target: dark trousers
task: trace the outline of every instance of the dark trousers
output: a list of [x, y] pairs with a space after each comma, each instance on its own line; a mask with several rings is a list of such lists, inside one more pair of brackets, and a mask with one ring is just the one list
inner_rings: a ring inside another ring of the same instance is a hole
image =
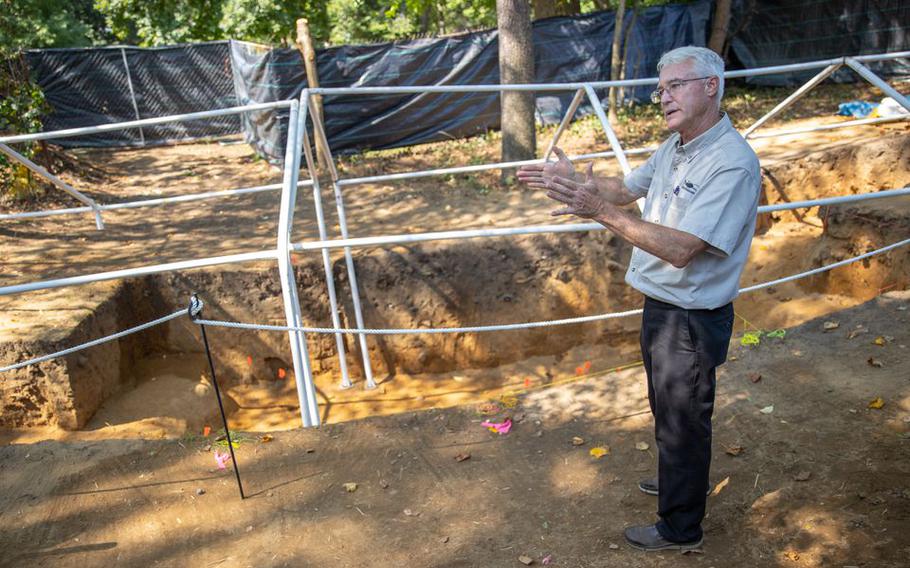
[[645, 299], [640, 342], [648, 383], [649, 402], [655, 422], [655, 435], [658, 452], [658, 474], [659, 488], [657, 529], [665, 539], [676, 542], [690, 542], [702, 538], [701, 522], [705, 513], [712, 440], [712, 417], [715, 392], [715, 369], [725, 361], [733, 324], [733, 308], [731, 303], [713, 310], [689, 310], [649, 298]]

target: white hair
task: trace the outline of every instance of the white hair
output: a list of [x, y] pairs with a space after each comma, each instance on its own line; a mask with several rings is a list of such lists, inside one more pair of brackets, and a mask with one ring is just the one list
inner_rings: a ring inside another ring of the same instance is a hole
[[723, 96], [724, 86], [724, 61], [718, 54], [708, 48], [692, 46], [685, 46], [666, 52], [660, 59], [657, 65], [658, 74], [664, 66], [692, 61], [694, 70], [698, 76], [716, 76], [718, 80], [717, 102], [719, 103]]

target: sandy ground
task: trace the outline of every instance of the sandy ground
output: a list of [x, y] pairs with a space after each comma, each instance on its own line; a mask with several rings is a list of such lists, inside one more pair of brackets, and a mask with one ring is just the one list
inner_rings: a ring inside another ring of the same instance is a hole
[[[910, 553], [910, 384], [906, 370], [910, 340], [910, 294], [902, 291], [788, 330], [784, 338], [766, 338], [756, 346], [735, 346], [718, 379], [713, 467], [704, 548], [696, 554], [639, 553], [622, 544], [622, 527], [654, 520], [655, 499], [638, 492], [634, 484], [655, 469], [654, 445], [641, 367], [584, 377], [545, 389], [536, 388], [481, 404], [376, 418], [270, 435], [242, 434], [237, 454], [247, 499], [240, 500], [231, 470], [219, 470], [209, 449], [216, 436], [155, 440], [52, 441], [0, 447], [0, 566], [377, 566], [521, 566], [520, 557], [555, 566], [724, 566], [825, 567], [836, 566], [903, 567]], [[505, 436], [489, 432], [480, 422], [511, 417], [514, 427]], [[609, 450], [603, 458], [591, 457], [594, 447]]]

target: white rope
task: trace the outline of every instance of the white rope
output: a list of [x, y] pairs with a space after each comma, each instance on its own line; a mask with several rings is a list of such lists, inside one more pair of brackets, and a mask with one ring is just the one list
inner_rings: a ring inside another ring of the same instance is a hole
[[[194, 320], [197, 324], [240, 329], [267, 331], [294, 331], [307, 333], [335, 334], [340, 333], [361, 335], [400, 335], [456, 333], [473, 333], [534, 328], [582, 323], [618, 318], [642, 314], [641, 309], [556, 320], [548, 320], [524, 323], [467, 327], [435, 328], [383, 329], [367, 328], [353, 329], [268, 325], [198, 319]], [[745, 293], [810, 276], [842, 266], [910, 244], [910, 239], [906, 239], [867, 253], [811, 270], [744, 288], [738, 292]]]
[[361, 335], [393, 335], [424, 334], [463, 333], [473, 333], [495, 331], [502, 331], [582, 323], [623, 317], [640, 314], [642, 309], [629, 310], [629, 311], [555, 320], [550, 320], [522, 323], [467, 327], [388, 329], [358, 328], [352, 329], [282, 326], [244, 323], [213, 320], [194, 320], [199, 324], [242, 329], [272, 331], [297, 331], [307, 333], [323, 333], [328, 334], [343, 333]]
[[906, 239], [867, 253], [814, 269], [775, 280], [747, 287], [740, 290], [740, 293], [750, 292], [783, 283], [803, 278], [855, 262], [879, 254], [910, 244], [910, 238]]
[[78, 351], [102, 344], [149, 328], [187, 314], [186, 308], [163, 317], [131, 328], [60, 351], [35, 358], [22, 362], [0, 368], [0, 373], [17, 369], [30, 365], [71, 354]]

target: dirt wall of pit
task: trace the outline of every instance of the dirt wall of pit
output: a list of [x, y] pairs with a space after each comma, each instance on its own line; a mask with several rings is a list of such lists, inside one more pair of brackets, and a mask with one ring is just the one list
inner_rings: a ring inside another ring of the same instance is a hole
[[[94, 347], [88, 350], [5, 373], [0, 381], [0, 427], [15, 427], [51, 424], [67, 429], [78, 429], [84, 425], [104, 400], [122, 389], [130, 386], [131, 368], [137, 360], [165, 347], [166, 326], [161, 326]], [[146, 287], [142, 281], [121, 283], [105, 283], [94, 286], [78, 306], [71, 308], [74, 314], [62, 321], [41, 322], [44, 317], [43, 311], [24, 306], [20, 313], [5, 313], [10, 318], [22, 317], [34, 320], [33, 333], [16, 334], [0, 342], [0, 365], [5, 365], [60, 350], [126, 329], [161, 316], [167, 308]], [[72, 289], [72, 294], [87, 293], [84, 289]]]

